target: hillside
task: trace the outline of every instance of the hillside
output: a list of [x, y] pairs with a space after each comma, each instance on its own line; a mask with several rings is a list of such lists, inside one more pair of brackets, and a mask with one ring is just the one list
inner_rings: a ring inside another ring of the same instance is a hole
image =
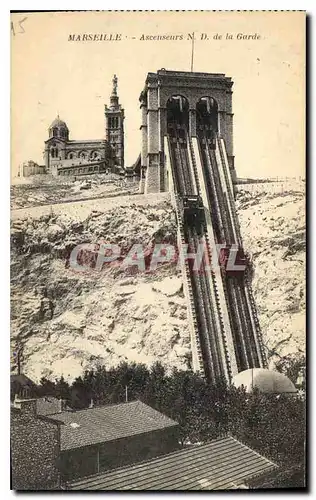
[[62, 202], [73, 202], [77, 200], [84, 200], [90, 198], [105, 197], [109, 198], [118, 196], [123, 194], [137, 192], [138, 188], [136, 185], [125, 181], [120, 176], [110, 173], [105, 175], [94, 175], [92, 178], [85, 180], [79, 178], [76, 180], [68, 180], [67, 177], [53, 177], [49, 175], [36, 175], [31, 177], [17, 178], [12, 179], [11, 190], [11, 209], [18, 209], [39, 206], [47, 204], [54, 204]]
[[297, 352], [305, 353], [305, 200], [304, 183], [294, 182], [290, 184], [280, 185], [279, 189], [274, 185], [259, 185], [242, 189], [239, 195], [237, 204], [245, 247], [251, 251], [255, 266], [255, 272], [253, 286], [258, 308], [261, 326], [271, 363], [278, 360], [278, 357]]
[[[109, 367], [123, 360], [151, 363], [157, 359], [168, 366], [187, 367], [190, 356], [190, 346], [186, 306], [182, 288], [181, 274], [175, 264], [161, 264], [156, 272], [135, 272], [135, 268], [125, 270], [120, 266], [107, 266], [101, 273], [91, 268], [84, 272], [72, 270], [67, 264], [70, 248], [82, 242], [96, 243], [103, 241], [119, 244], [125, 254], [134, 243], [139, 243], [149, 251], [153, 243], [166, 242], [176, 243], [176, 220], [167, 195], [148, 198], [138, 196], [117, 198], [83, 206], [75, 211], [71, 204], [54, 206], [49, 212], [38, 209], [35, 215], [21, 211], [12, 212], [12, 326], [11, 330], [12, 352], [18, 343], [23, 345], [23, 371], [36, 381], [45, 376], [52, 378], [63, 375], [70, 380], [79, 375], [86, 369], [102, 364]], [[283, 191], [271, 190], [266, 184], [255, 190], [244, 186], [238, 195], [238, 207], [245, 246], [252, 252], [255, 266], [254, 291], [257, 301], [264, 339], [272, 363], [284, 355], [304, 349], [305, 336], [304, 265], [304, 208], [305, 200], [302, 184]]]

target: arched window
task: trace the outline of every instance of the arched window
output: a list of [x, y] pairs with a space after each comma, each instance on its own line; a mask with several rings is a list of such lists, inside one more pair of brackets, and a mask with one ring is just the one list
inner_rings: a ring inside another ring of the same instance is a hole
[[100, 157], [99, 153], [96, 151], [92, 151], [90, 155], [90, 158], [93, 160], [99, 159]]
[[213, 140], [218, 132], [218, 105], [215, 99], [209, 96], [205, 96], [198, 101], [196, 105], [196, 118], [197, 130], [199, 134], [205, 135]]
[[58, 148], [54, 147], [52, 147], [51, 150], [51, 157], [53, 158], [57, 158], [58, 156]]
[[58, 130], [55, 126], [55, 128], [53, 128], [53, 137], [57, 137], [58, 135]]
[[88, 154], [84, 151], [81, 151], [79, 155], [79, 158], [82, 159], [86, 159], [87, 155]]
[[189, 104], [188, 100], [185, 96], [179, 95], [174, 95], [168, 99], [167, 104], [167, 123], [170, 130], [174, 127], [180, 126], [181, 127], [188, 127], [189, 117]]

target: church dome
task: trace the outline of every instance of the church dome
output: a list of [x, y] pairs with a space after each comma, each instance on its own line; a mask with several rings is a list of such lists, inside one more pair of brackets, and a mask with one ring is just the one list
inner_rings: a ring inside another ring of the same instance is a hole
[[59, 118], [59, 114], [54, 120], [50, 126], [50, 129], [55, 127], [56, 128], [66, 128], [68, 131], [68, 128], [65, 122]]
[[59, 114], [52, 123], [49, 128], [49, 138], [58, 138], [66, 142], [69, 138], [69, 130], [66, 124], [63, 120], [60, 119]]
[[248, 393], [252, 392], [255, 387], [262, 393], [273, 393], [277, 394], [286, 393], [296, 393], [297, 391], [294, 385], [290, 380], [290, 379], [283, 374], [275, 371], [261, 368], [251, 368], [243, 371], [234, 376], [232, 383], [238, 388], [243, 386]]

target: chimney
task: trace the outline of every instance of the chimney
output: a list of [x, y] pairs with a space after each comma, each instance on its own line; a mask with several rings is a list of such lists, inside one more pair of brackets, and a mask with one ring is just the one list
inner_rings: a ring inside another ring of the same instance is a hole
[[17, 395], [15, 395], [14, 403], [13, 406], [20, 409], [23, 416], [35, 416], [37, 412], [37, 400], [35, 399], [19, 399]]
[[59, 406], [58, 413], [60, 413], [64, 411], [65, 407], [65, 402], [61, 397], [59, 400]]

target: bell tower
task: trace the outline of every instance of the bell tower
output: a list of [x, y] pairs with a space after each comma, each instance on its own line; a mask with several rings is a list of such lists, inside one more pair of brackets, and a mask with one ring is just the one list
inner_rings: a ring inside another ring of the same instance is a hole
[[105, 105], [106, 138], [110, 146], [115, 165], [122, 167], [124, 167], [124, 110], [119, 103], [119, 98], [117, 92], [117, 87], [118, 79], [115, 74], [112, 80], [113, 85], [110, 100], [110, 106]]

